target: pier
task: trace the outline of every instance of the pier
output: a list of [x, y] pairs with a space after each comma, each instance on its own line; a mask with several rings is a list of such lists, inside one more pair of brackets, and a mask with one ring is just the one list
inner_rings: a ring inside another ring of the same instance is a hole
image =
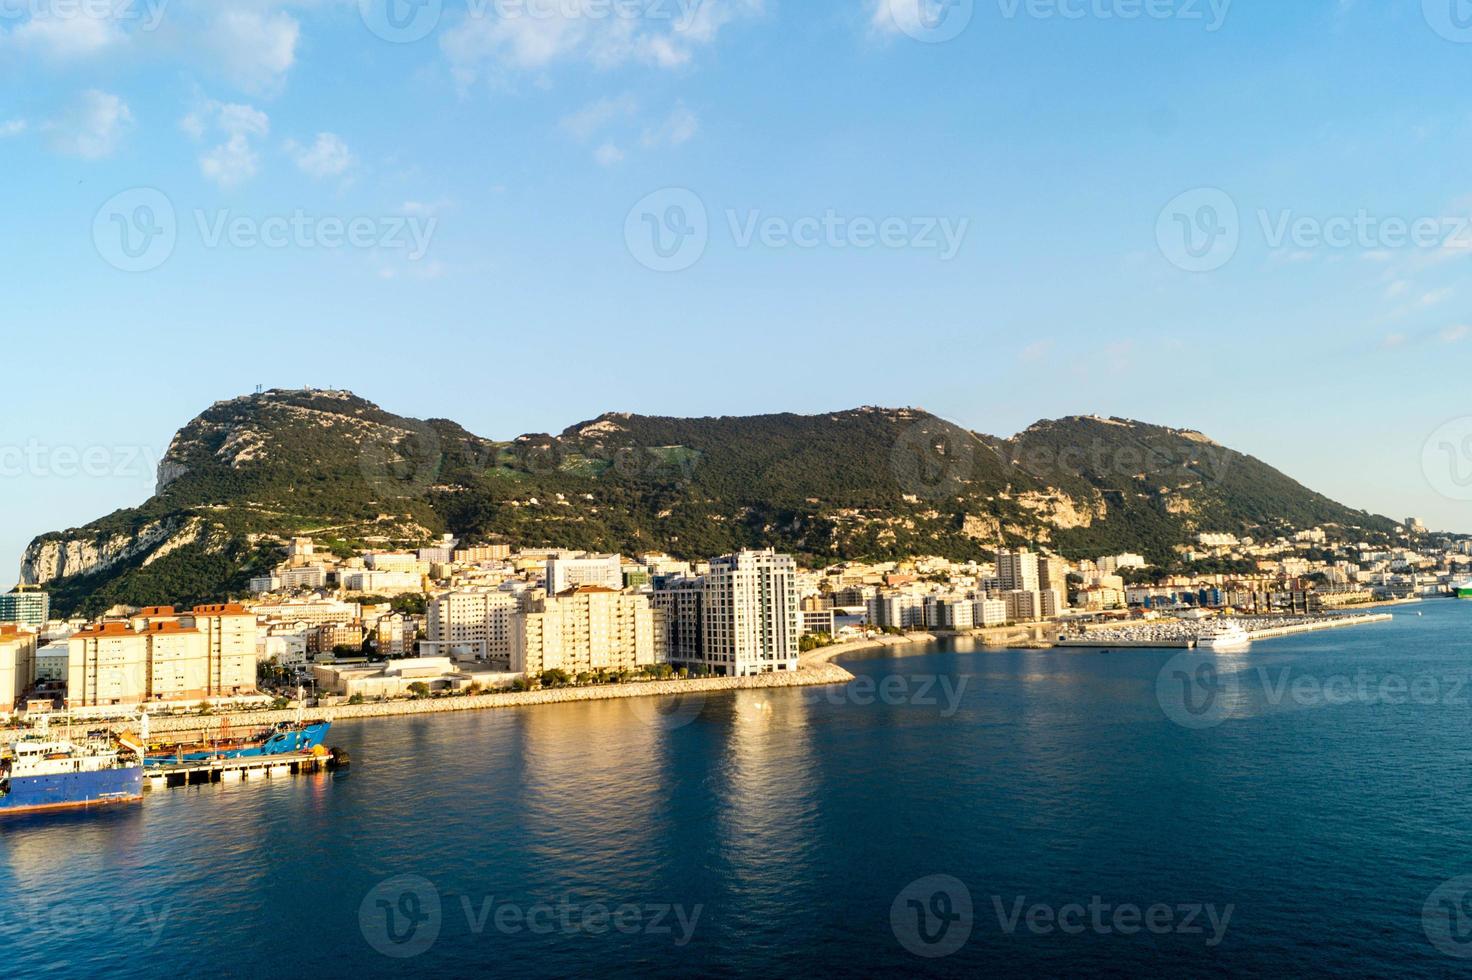
[[264, 779], [286, 778], [292, 775], [325, 771], [329, 769], [330, 755], [308, 752], [282, 755], [235, 758], [220, 758], [208, 760], [165, 764], [148, 767], [144, 774], [144, 787], [153, 790], [221, 782], [235, 782]]

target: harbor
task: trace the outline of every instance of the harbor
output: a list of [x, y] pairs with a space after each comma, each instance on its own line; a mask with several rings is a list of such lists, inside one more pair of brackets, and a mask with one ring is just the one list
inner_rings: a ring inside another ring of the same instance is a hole
[[[1064, 634], [1055, 642], [1056, 647], [1121, 649], [1140, 648], [1190, 649], [1205, 645], [1204, 638], [1208, 631], [1217, 628], [1224, 620], [1191, 621], [1171, 620], [1108, 627], [1076, 635]], [[1241, 628], [1250, 642], [1304, 633], [1391, 621], [1394, 617], [1388, 613], [1279, 617], [1233, 617], [1230, 621]]]

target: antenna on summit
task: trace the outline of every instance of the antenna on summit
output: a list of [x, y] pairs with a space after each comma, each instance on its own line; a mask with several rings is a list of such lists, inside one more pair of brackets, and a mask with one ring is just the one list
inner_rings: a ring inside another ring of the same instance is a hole
[[264, 389], [264, 385], [260, 384], [255, 386], [255, 393], [259, 394], [263, 393]]

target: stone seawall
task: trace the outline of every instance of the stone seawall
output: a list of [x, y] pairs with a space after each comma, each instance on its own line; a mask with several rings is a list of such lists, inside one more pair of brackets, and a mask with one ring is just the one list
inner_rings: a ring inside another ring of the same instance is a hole
[[[704, 678], [518, 692], [333, 706], [307, 709], [307, 717], [335, 721], [510, 708], [567, 702], [680, 696], [698, 693], [844, 684], [853, 679], [853, 674], [833, 663], [805, 663], [800, 671], [771, 673], [739, 678]], [[295, 720], [295, 709], [202, 716], [198, 715], [150, 717], [150, 732], [161, 733], [215, 728], [227, 721], [231, 727], [255, 727]], [[112, 724], [115, 729], [136, 728], [136, 724]]]

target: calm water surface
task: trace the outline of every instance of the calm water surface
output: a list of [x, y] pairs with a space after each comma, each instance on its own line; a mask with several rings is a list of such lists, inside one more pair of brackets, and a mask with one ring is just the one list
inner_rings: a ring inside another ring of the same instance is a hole
[[[596, 703], [337, 725], [330, 740], [353, 753], [351, 773], [162, 792], [127, 810], [0, 823], [0, 940], [5, 976], [222, 977], [498, 974], [504, 976], [974, 975], [988, 973], [1082, 976], [1315, 974], [1449, 976], [1471, 970], [1472, 904], [1458, 878], [1472, 869], [1472, 603], [1441, 602], [1397, 613], [1395, 623], [1261, 642], [1248, 655], [1221, 659], [1210, 712], [1184, 702], [1194, 665], [1160, 678], [1171, 652], [985, 652], [963, 643], [851, 659], [861, 682], [846, 689], [742, 692], [692, 704]], [[1133, 926], [1155, 905], [1157, 930]]]

